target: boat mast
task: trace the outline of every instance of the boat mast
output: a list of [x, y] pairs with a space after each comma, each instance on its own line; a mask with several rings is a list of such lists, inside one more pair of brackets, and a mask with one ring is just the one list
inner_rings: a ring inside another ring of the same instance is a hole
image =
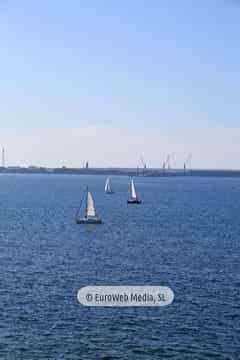
[[132, 175], [130, 178], [130, 185], [129, 183], [130, 189], [130, 198], [132, 198], [132, 185], [131, 187], [132, 179]]
[[87, 217], [88, 211], [88, 185], [86, 188], [86, 199], [85, 214], [86, 219], [88, 216]]

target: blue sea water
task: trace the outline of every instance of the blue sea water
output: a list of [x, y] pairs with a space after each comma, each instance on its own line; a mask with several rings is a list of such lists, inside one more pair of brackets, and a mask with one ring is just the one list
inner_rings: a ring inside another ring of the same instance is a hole
[[[77, 360], [112, 359], [177, 359], [181, 360], [204, 359], [240, 359], [240, 193], [240, 178], [198, 178], [190, 177], [168, 178], [149, 178], [139, 177], [135, 179], [138, 192], [143, 201], [142, 206], [127, 206], [129, 179], [125, 177], [112, 177], [115, 195], [107, 195], [103, 192], [105, 179], [101, 176], [34, 175], [0, 175], [0, 359], [34, 360], [61, 359]], [[175, 294], [175, 301], [167, 307], [147, 308], [94, 308], [81, 306], [77, 300], [77, 291], [84, 285], [165, 285], [171, 287]], [[93, 227], [75, 224], [74, 217], [87, 183], [94, 195], [97, 209], [105, 224]]]

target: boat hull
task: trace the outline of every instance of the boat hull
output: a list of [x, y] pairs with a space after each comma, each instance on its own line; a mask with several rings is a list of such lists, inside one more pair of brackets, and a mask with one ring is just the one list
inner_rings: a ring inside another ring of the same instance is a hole
[[135, 199], [131, 199], [126, 202], [129, 204], [142, 204], [142, 201], [140, 200]]
[[94, 219], [82, 218], [78, 218], [77, 220], [76, 218], [76, 223], [79, 224], [102, 224], [102, 223], [101, 219]]

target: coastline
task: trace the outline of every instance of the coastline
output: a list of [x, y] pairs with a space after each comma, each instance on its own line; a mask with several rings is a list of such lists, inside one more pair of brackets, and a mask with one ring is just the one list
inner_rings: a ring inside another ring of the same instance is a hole
[[113, 175], [132, 176], [161, 177], [191, 176], [216, 177], [240, 177], [240, 170], [209, 169], [194, 169], [185, 171], [181, 169], [173, 169], [167, 170], [150, 168], [148, 169], [120, 168], [69, 168], [65, 167], [59, 168], [32, 167], [16, 167], [0, 167], [0, 175], [5, 174], [46, 174], [51, 175], [56, 174], [79, 175], [108, 175], [115, 176]]

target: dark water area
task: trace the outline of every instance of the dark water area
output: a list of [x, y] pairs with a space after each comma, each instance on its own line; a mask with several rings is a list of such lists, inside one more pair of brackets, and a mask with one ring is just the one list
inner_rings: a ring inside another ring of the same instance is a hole
[[[140, 177], [135, 179], [137, 190], [144, 203], [139, 206], [127, 206], [129, 181], [127, 177], [111, 177], [116, 194], [107, 196], [104, 192], [105, 176], [34, 175], [0, 175], [0, 359], [34, 360], [59, 359], [75, 360], [114, 359], [185, 359], [240, 359], [240, 180], [236, 178], [148, 178]], [[81, 306], [76, 298], [79, 288], [86, 285], [167, 285], [175, 292], [175, 301], [167, 307], [147, 308], [95, 308]], [[75, 225], [74, 218], [87, 183], [93, 193], [97, 210], [105, 224], [96, 226]]]

